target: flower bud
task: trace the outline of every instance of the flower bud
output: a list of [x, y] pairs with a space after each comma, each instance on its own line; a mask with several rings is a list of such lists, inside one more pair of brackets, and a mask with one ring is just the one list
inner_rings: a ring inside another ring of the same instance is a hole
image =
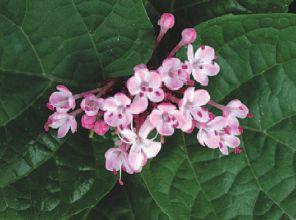
[[107, 132], [108, 132], [109, 128], [110, 127], [106, 124], [104, 120], [99, 120], [98, 122], [97, 120], [94, 126], [94, 129], [95, 133], [102, 136], [103, 135]]
[[182, 40], [181, 40], [183, 44], [190, 44], [195, 41], [196, 37], [196, 32], [194, 28], [187, 28], [183, 30], [182, 33]]
[[81, 119], [82, 127], [86, 129], [92, 129], [94, 126], [96, 120], [96, 116], [89, 116], [85, 114], [84, 114]]
[[163, 13], [161, 17], [158, 22], [158, 25], [160, 25], [161, 29], [167, 31], [167, 30], [172, 28], [173, 27], [175, 22], [174, 15], [170, 13]]

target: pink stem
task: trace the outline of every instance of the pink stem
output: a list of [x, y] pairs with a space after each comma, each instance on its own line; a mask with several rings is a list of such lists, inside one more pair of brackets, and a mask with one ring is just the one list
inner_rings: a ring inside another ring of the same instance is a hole
[[102, 96], [107, 92], [108, 92], [108, 90], [112, 88], [114, 85], [116, 81], [115, 79], [110, 81], [105, 85], [105, 86], [100, 89], [102, 90], [98, 90], [100, 91], [96, 94], [96, 98], [97, 96], [98, 98]]
[[176, 46], [170, 53], [167, 58], [173, 57], [180, 48], [184, 45], [182, 41], [180, 41]]
[[85, 96], [85, 95], [92, 94], [99, 92], [102, 88], [97, 88], [95, 89], [83, 92], [79, 94], [74, 95], [75, 100], [76, 99], [79, 99]]
[[208, 104], [214, 107], [223, 111], [225, 111], [227, 107], [223, 105], [221, 105], [212, 100], [211, 100], [206, 104]]
[[155, 51], [155, 50], [158, 46], [160, 42], [166, 33], [167, 32], [161, 29], [157, 37], [153, 51]]
[[83, 111], [80, 107], [79, 109], [75, 109], [77, 110], [71, 112], [70, 115], [74, 116], [75, 117], [79, 114], [83, 112]]

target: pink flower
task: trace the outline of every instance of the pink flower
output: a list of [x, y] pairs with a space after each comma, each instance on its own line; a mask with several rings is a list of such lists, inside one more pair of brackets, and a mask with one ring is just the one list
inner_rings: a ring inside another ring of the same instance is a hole
[[192, 45], [188, 45], [187, 55], [188, 57], [188, 65], [191, 67], [193, 78], [203, 86], [207, 86], [208, 84], [208, 76], [213, 76], [218, 74], [220, 69], [219, 65], [215, 62], [216, 57], [214, 49], [208, 46], [201, 46], [195, 53], [194, 55], [193, 51], [193, 47]]
[[115, 175], [119, 170], [119, 179], [118, 181], [120, 185], [124, 185], [123, 184], [121, 177], [122, 170], [130, 174], [133, 174], [134, 172], [130, 165], [128, 161], [128, 155], [127, 150], [124, 144], [122, 145], [118, 145], [118, 147], [114, 148], [110, 148], [105, 154], [105, 160], [106, 158], [105, 164], [105, 168], [110, 171], [114, 172]]
[[51, 110], [57, 109], [55, 110], [58, 112], [64, 113], [70, 110], [75, 108], [75, 99], [69, 89], [62, 85], [59, 85], [55, 88], [57, 88], [58, 92], [53, 92], [51, 95], [47, 104], [47, 107]]
[[152, 111], [149, 117], [149, 119], [151, 123], [157, 130], [161, 135], [166, 136], [170, 136], [174, 133], [174, 129], [177, 128], [181, 128], [183, 127], [185, 123], [185, 119], [181, 111], [177, 110], [175, 105], [168, 103], [163, 103], [159, 105], [158, 104], [157, 108]]
[[85, 111], [86, 115], [90, 116], [94, 116], [97, 115], [99, 110], [102, 109], [103, 104], [104, 100], [101, 98], [97, 98], [95, 95], [91, 94], [89, 95], [87, 95], [82, 101], [80, 105], [82, 110]]
[[99, 135], [102, 136], [106, 134], [109, 130], [109, 126], [106, 124], [104, 120], [98, 120], [100, 121], [96, 121], [94, 127], [94, 132]]
[[180, 110], [183, 112], [186, 119], [186, 123], [183, 128], [185, 131], [190, 128], [192, 127], [192, 121], [193, 119], [197, 121], [198, 122], [204, 123], [209, 121], [210, 119], [210, 114], [206, 108], [202, 107], [203, 106], [207, 104], [210, 100], [210, 96], [208, 92], [206, 90], [200, 89], [195, 91], [194, 87], [188, 87], [184, 93], [184, 96], [182, 100], [179, 104], [180, 106]]
[[245, 105], [239, 100], [235, 99], [235, 100], [230, 101], [226, 106], [223, 111], [223, 115], [227, 116], [228, 115], [233, 117], [242, 118], [242, 119], [247, 117], [249, 112], [249, 110], [246, 105]]
[[196, 32], [194, 28], [187, 28], [183, 30], [182, 33], [182, 39], [181, 41], [183, 45], [191, 44], [191, 43], [195, 41], [196, 37]]
[[163, 65], [158, 68], [158, 70], [165, 85], [165, 86], [171, 90], [177, 90], [179, 89], [188, 81], [189, 77], [189, 71], [187, 65], [185, 65], [177, 58], [169, 58], [165, 60], [164, 60], [162, 64]]
[[141, 172], [142, 168], [146, 163], [148, 158], [149, 159], [154, 157], [157, 155], [161, 148], [161, 143], [152, 140], [147, 138], [150, 132], [153, 128], [154, 127], [150, 124], [149, 120], [146, 119], [146, 120], [141, 127], [138, 134], [133, 130], [127, 129], [121, 130], [119, 135], [120, 135], [123, 141], [129, 144], [131, 144], [131, 146], [128, 159], [130, 165], [135, 172]]
[[83, 128], [89, 129], [93, 129], [96, 119], [96, 116], [89, 116], [85, 114], [84, 114], [81, 119], [81, 123]]
[[226, 118], [219, 116], [218, 116], [211, 121], [203, 125], [201, 123], [199, 126], [200, 129], [197, 135], [198, 142], [202, 145], [205, 146], [205, 145], [209, 147], [210, 148], [219, 148], [219, 150], [225, 155], [226, 155], [230, 152], [228, 152], [228, 147], [232, 148], [236, 148], [240, 145], [240, 140], [235, 135], [228, 132], [225, 132], [225, 128], [227, 128], [228, 124], [228, 122]]
[[127, 82], [127, 87], [131, 95], [136, 95], [137, 99], [141, 98], [146, 109], [148, 105], [148, 99], [153, 102], [159, 102], [163, 100], [164, 98], [164, 93], [162, 89], [160, 88], [162, 83], [161, 76], [155, 71], [150, 71], [147, 69], [142, 68], [135, 72], [134, 76], [130, 78]]
[[70, 129], [72, 133], [76, 132], [77, 128], [77, 123], [74, 116], [65, 113], [56, 112], [50, 116], [44, 126], [45, 131], [48, 131], [49, 126], [50, 127], [56, 129], [58, 129], [58, 138], [62, 138], [67, 134]]
[[161, 16], [161, 17], [158, 22], [158, 24], [161, 28], [162, 30], [166, 32], [167, 30], [172, 28], [173, 27], [175, 22], [174, 15], [170, 13], [163, 13]]
[[132, 104], [130, 98], [128, 98], [125, 94], [121, 93], [117, 93], [112, 97], [105, 99], [103, 107], [103, 110], [107, 112], [104, 113], [104, 119], [106, 123], [110, 126], [114, 127], [118, 127], [120, 126], [124, 127], [130, 124], [133, 118], [132, 114], [138, 114], [144, 111], [147, 107], [147, 106], [144, 100], [135, 98]]

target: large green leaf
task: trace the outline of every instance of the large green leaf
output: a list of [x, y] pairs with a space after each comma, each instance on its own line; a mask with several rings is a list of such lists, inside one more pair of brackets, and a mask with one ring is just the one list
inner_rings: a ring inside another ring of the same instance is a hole
[[[212, 46], [217, 50], [221, 71], [218, 77], [211, 77], [209, 89], [213, 99], [225, 103], [231, 99], [238, 98], [249, 106], [255, 118], [242, 121], [245, 131], [241, 139], [243, 151], [240, 155], [221, 156], [220, 152], [205, 148], [197, 144], [196, 135], [186, 135], [180, 134], [168, 140], [158, 157], [152, 160], [150, 164], [146, 167], [142, 175], [150, 193], [162, 210], [173, 219], [296, 219], [296, 160], [295, 156], [296, 146], [295, 138], [296, 114], [296, 77], [295, 73], [296, 65], [296, 15], [290, 14], [265, 14], [263, 15], [227, 16], [211, 20], [195, 27], [201, 33], [199, 42]], [[184, 58], [184, 51], [179, 55]]]
[[77, 136], [65, 142], [55, 154], [47, 161], [37, 169], [33, 171], [27, 176], [5, 187], [1, 188], [0, 201], [0, 219], [11, 219], [13, 215], [18, 219], [58, 219], [70, 216], [83, 210], [93, 206], [107, 193], [112, 189], [116, 180], [113, 174], [103, 169], [105, 161], [104, 153], [110, 146], [112, 140], [109, 136], [102, 140], [92, 142], [82, 137], [82, 135], [86, 136], [88, 135], [82, 132], [81, 136]]
[[[87, 133], [73, 144], [71, 138], [66, 142], [57, 139], [53, 133], [45, 134], [43, 130], [43, 125], [50, 113], [45, 108], [49, 93], [55, 90], [55, 85], [63, 84], [76, 91], [94, 88], [102, 83], [105, 78], [130, 75], [135, 64], [147, 62], [151, 55], [153, 44], [153, 30], [141, 1], [133, 0], [91, 0], [87, 1], [71, 0], [0, 0], [0, 169], [1, 173], [0, 182], [1, 197], [0, 208], [1, 216], [8, 218], [13, 214], [26, 217], [33, 216], [67, 216], [94, 205], [103, 195], [109, 191], [114, 181], [104, 169], [103, 163], [95, 167], [99, 171], [89, 170], [80, 170], [76, 167], [78, 162], [83, 167], [82, 159], [86, 165], [96, 159], [91, 146], [86, 146]], [[74, 150], [78, 149], [83, 153], [77, 154], [69, 166], [72, 170], [64, 168], [61, 161], [68, 160], [67, 147], [70, 155], [75, 154]]]
[[155, 0], [149, 0], [149, 6], [155, 8], [159, 13], [170, 12], [176, 16], [178, 25], [184, 26], [193, 26], [200, 22], [216, 17], [221, 16], [227, 14], [247, 14], [254, 13], [287, 12], [288, 10], [289, 4], [293, 2], [293, 0], [267, 0], [263, 1], [245, 0], [218, 0], [220, 1], [212, 0], [165, 0], [161, 1]]
[[[116, 185], [112, 191], [92, 210], [88, 210], [80, 215], [84, 216], [84, 219], [93, 220], [99, 219], [102, 220], [119, 220], [124, 219], [133, 220], [137, 219], [146, 220], [168, 220], [168, 218], [159, 208], [154, 201], [150, 196], [143, 182], [139, 176], [135, 175], [131, 176], [125, 175], [124, 180], [124, 186]], [[75, 218], [78, 219], [83, 219], [81, 218]]]

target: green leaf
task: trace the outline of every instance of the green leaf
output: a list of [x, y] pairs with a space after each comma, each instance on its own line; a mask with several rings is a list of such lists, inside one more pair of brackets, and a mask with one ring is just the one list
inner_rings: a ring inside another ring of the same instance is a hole
[[99, 83], [103, 78], [130, 75], [134, 65], [147, 61], [150, 57], [153, 44], [153, 37], [152, 27], [144, 10], [142, 3], [136, 0], [105, 1], [101, 0], [82, 1], [74, 0], [66, 1], [55, 0], [41, 1], [36, 0], [30, 1], [13, 0], [0, 2], [0, 65], [1, 93], [0, 126], [6, 124], [31, 105], [47, 89], [58, 83], [65, 83], [69, 86], [84, 83]]
[[256, 13], [287, 12], [289, 6], [294, 0], [268, 0], [264, 1], [244, 0], [222, 0], [218, 1], [212, 0], [166, 0], [161, 1], [155, 0], [149, 0], [149, 2], [154, 8], [158, 10], [160, 14], [165, 12], [169, 12], [173, 13], [176, 17], [177, 23], [183, 27], [186, 26], [193, 26], [200, 22], [213, 18], [224, 15], [229, 14], [245, 14]]
[[[219, 151], [208, 149], [197, 144], [196, 132], [192, 135], [186, 135], [180, 134], [167, 140], [158, 157], [152, 160], [142, 174], [145, 184], [158, 205], [171, 219], [296, 219], [296, 172], [295, 143], [296, 109], [296, 71], [296, 14], [263, 14], [261, 15], [226, 16], [208, 21], [196, 27], [201, 33], [199, 42], [216, 48], [221, 71], [217, 77], [211, 77], [209, 89], [213, 99], [225, 104], [231, 99], [238, 98], [248, 105], [255, 118], [241, 121], [245, 131], [241, 138], [243, 152], [239, 155], [222, 156]], [[179, 56], [185, 59], [184, 51]]]
[[150, 196], [140, 176], [134, 175], [133, 176], [125, 175], [124, 178], [124, 186], [116, 185], [110, 193], [93, 209], [83, 213], [84, 219], [92, 220], [98, 219], [99, 216], [101, 220], [116, 220], [127, 219], [134, 220], [132, 219], [151, 220], [168, 220], [168, 218], [159, 208], [154, 201]]
[[[88, 135], [78, 136], [75, 143], [70, 137], [68, 141], [56, 139], [56, 132], [46, 134], [43, 130], [43, 125], [50, 113], [45, 107], [50, 92], [54, 91], [57, 84], [64, 84], [72, 90], [79, 92], [83, 90], [92, 89], [102, 84], [102, 80], [111, 77], [127, 76], [131, 74], [135, 64], [147, 62], [151, 56], [153, 44], [153, 29], [141, 1], [133, 0], [91, 0], [87, 1], [73, 0], [46, 0], [42, 1], [4, 0], [0, 2], [0, 169], [1, 173], [0, 182], [0, 216], [7, 219], [23, 217], [27, 219], [36, 216], [36, 218], [59, 218], [63, 216], [69, 216], [95, 204], [111, 189], [114, 180], [104, 169], [104, 162], [94, 167], [95, 154], [92, 154], [92, 148], [86, 140]], [[81, 165], [91, 163], [91, 170], [80, 170], [77, 163]], [[78, 150], [83, 153], [76, 153], [75, 158], [68, 158], [74, 153], [70, 150]], [[63, 160], [71, 160], [65, 168]]]
[[5, 187], [1, 188], [0, 201], [0, 218], [10, 218], [17, 215], [17, 219], [26, 219], [30, 218], [37, 219], [56, 219], [65, 218], [79, 212], [84, 209], [92, 207], [111, 190], [116, 180], [113, 174], [103, 169], [105, 161], [104, 153], [113, 140], [106, 136], [105, 140], [95, 141], [92, 143], [84, 137], [88, 135], [82, 132], [81, 136], [77, 136], [65, 142], [55, 154], [46, 162], [27, 176]]

